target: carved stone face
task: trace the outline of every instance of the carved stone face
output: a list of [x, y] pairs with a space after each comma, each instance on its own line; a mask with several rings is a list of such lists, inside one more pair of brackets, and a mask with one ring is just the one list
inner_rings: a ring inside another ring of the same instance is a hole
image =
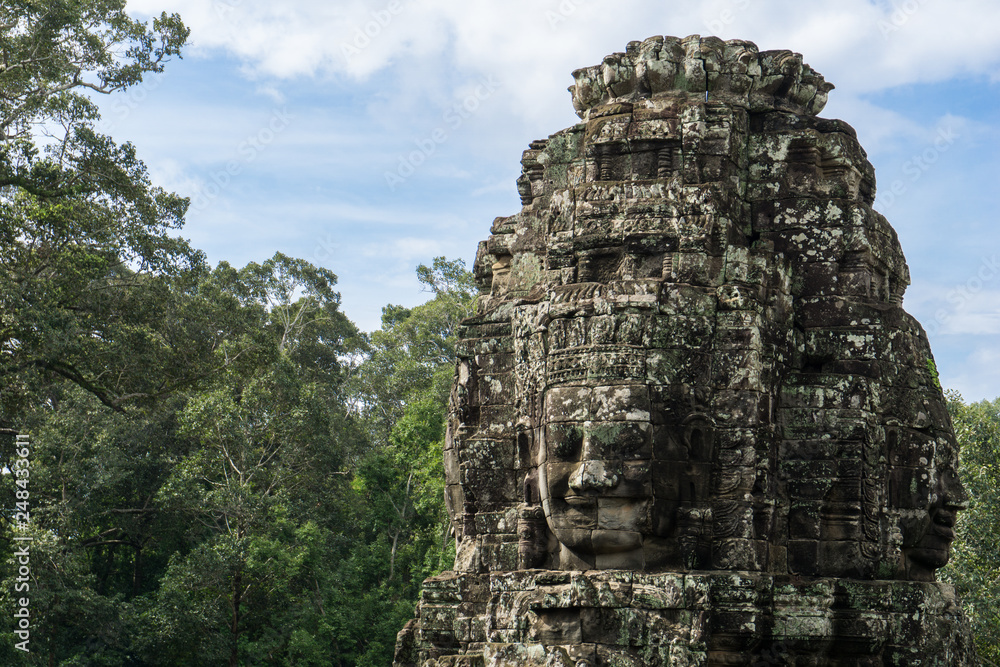
[[922, 523], [922, 534], [915, 546], [909, 553], [910, 560], [918, 566], [923, 566], [931, 570], [943, 567], [949, 561], [951, 545], [955, 538], [954, 526], [956, 525], [957, 513], [967, 506], [967, 495], [956, 471], [950, 465], [937, 471], [937, 482], [932, 502]]
[[[400, 634], [396, 664], [627, 665], [773, 664], [856, 665], [907, 664], [917, 655], [951, 665], [971, 665], [972, 640], [948, 588], [925, 584], [947, 560], [965, 493], [955, 473], [957, 449], [925, 333], [901, 305], [910, 276], [895, 231], [876, 210], [874, 171], [849, 124], [817, 117], [831, 86], [791, 51], [759, 51], [752, 43], [695, 37], [652, 37], [574, 73], [573, 102], [582, 122], [531, 144], [522, 159], [521, 212], [496, 219], [476, 256], [477, 310], [459, 329], [458, 363], [445, 449], [448, 505], [458, 539], [454, 572], [427, 581], [424, 612]], [[472, 620], [462, 633], [450, 618]]]
[[651, 423], [648, 390], [643, 384], [595, 387], [577, 386], [553, 387], [545, 393], [544, 446], [539, 471], [540, 490], [548, 524], [558, 540], [572, 550], [587, 554], [629, 551], [641, 547], [643, 535], [650, 533], [653, 498], [651, 469], [653, 428]]
[[671, 560], [671, 554], [678, 557], [676, 539], [672, 548], [667, 542], [708, 500], [712, 478], [713, 436], [710, 418], [701, 414], [674, 415], [657, 404], [656, 387], [644, 384], [620, 384], [593, 386], [558, 386], [547, 389], [541, 434], [545, 445], [540, 449], [539, 488], [547, 522], [559, 543], [583, 557], [642, 551], [642, 562], [647, 565]]
[[939, 389], [928, 374], [929, 346], [918, 324], [900, 306], [910, 276], [896, 234], [874, 209], [874, 172], [850, 125], [816, 117], [831, 86], [790, 51], [759, 52], [751, 43], [654, 37], [574, 74], [573, 100], [583, 122], [531, 144], [522, 159], [521, 212], [496, 220], [475, 261], [481, 294], [476, 315], [465, 327], [447, 460], [450, 511], [461, 529], [468, 567], [510, 568], [508, 548], [484, 549], [498, 538], [494, 518], [520, 502], [519, 563], [526, 567], [669, 570], [711, 568], [864, 579], [891, 572], [901, 578], [927, 578], [947, 560], [956, 513], [965, 500], [954, 474], [954, 440]]
[[955, 538], [955, 528], [958, 512], [966, 508], [968, 497], [954, 466], [956, 446], [946, 438], [935, 440], [917, 431], [902, 431], [896, 443], [898, 461], [907, 462], [914, 461], [918, 464], [913, 466], [897, 465], [893, 471], [891, 481], [892, 494], [901, 514], [902, 551], [905, 577], [913, 580], [934, 581], [934, 571], [946, 565], [950, 557], [951, 545]]

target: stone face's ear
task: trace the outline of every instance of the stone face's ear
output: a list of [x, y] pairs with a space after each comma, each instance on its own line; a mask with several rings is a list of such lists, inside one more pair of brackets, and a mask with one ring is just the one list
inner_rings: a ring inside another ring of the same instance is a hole
[[548, 540], [549, 536], [547, 524], [542, 506], [522, 506], [518, 511], [518, 523], [517, 527], [518, 543], [518, 568], [522, 570], [542, 567], [548, 558]]
[[541, 498], [538, 486], [538, 474], [536, 468], [532, 468], [526, 473], [523, 485], [523, 502], [528, 505], [534, 506], [540, 504]]
[[684, 441], [691, 461], [702, 463], [713, 463], [715, 456], [715, 443], [714, 426], [708, 415], [696, 414], [688, 417], [683, 423]]

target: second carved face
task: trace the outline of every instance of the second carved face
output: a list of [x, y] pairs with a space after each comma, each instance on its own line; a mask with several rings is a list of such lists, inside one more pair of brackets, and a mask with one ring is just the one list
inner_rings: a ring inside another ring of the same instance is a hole
[[624, 559], [633, 564], [650, 565], [675, 559], [676, 549], [670, 539], [707, 502], [712, 478], [712, 430], [709, 418], [696, 412], [678, 416], [657, 406], [655, 387], [644, 384], [607, 384], [595, 386], [558, 386], [547, 389], [544, 401], [544, 416], [540, 431], [544, 444], [539, 453], [539, 490], [548, 526], [564, 549], [598, 567], [615, 565]]

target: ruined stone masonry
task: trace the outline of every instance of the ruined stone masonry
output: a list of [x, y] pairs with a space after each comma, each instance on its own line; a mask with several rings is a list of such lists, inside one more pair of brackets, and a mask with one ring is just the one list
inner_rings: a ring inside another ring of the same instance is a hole
[[481, 294], [476, 314], [463, 323], [446, 446], [447, 503], [459, 549], [453, 570], [425, 582], [416, 618], [398, 635], [397, 667], [807, 665], [811, 666], [908, 665], [951, 667], [976, 664], [968, 626], [951, 587], [935, 582], [935, 570], [945, 565], [965, 494], [955, 472], [957, 447], [925, 332], [900, 306], [910, 277], [895, 231], [873, 207], [874, 171], [849, 124], [817, 117], [832, 86], [789, 50], [760, 52], [751, 42], [694, 37], [650, 37], [573, 74], [572, 100], [582, 122], [529, 146], [517, 184], [524, 208], [514, 216], [497, 218], [474, 263]]

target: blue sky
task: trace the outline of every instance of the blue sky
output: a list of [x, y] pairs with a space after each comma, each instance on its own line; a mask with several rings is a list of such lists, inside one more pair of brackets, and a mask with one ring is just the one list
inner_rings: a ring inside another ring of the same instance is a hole
[[179, 13], [192, 30], [190, 47], [160, 75], [123, 94], [101, 100], [106, 132], [135, 144], [157, 184], [193, 199], [184, 234], [214, 262], [258, 262], [280, 251], [332, 269], [338, 276], [344, 312], [364, 330], [376, 329], [384, 304], [415, 305], [427, 299], [415, 277], [415, 266], [441, 255], [471, 262], [493, 219], [520, 209], [515, 186], [521, 152], [533, 141], [577, 122], [569, 99], [570, 72], [649, 36], [702, 34], [753, 40], [762, 49], [792, 48], [836, 86], [822, 116], [842, 119], [854, 126], [876, 169], [880, 193], [876, 204], [898, 231], [913, 277], [903, 305], [927, 327], [943, 384], [972, 400], [1000, 397], [1000, 236], [996, 231], [1000, 170], [1000, 4], [990, 0], [813, 1], [725, 0], [703, 2], [634, 0], [284, 0], [129, 0], [130, 11], [143, 19], [164, 11]]

